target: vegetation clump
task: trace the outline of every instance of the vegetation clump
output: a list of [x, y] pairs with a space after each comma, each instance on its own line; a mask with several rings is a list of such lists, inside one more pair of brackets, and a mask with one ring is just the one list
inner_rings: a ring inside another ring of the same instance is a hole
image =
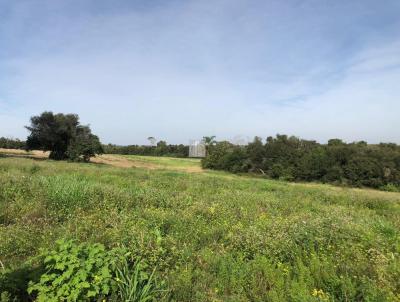
[[25, 142], [18, 139], [7, 138], [5, 137], [0, 137], [0, 148], [9, 149], [20, 149], [22, 150], [26, 148], [26, 146]]
[[142, 262], [138, 261], [130, 265], [126, 259], [129, 254], [124, 249], [116, 248], [110, 250], [106, 250], [103, 244], [94, 244], [84, 243], [78, 244], [73, 241], [58, 240], [56, 249], [43, 253], [45, 271], [40, 277], [38, 282], [30, 282], [28, 288], [28, 293], [33, 295], [38, 302], [77, 301], [129, 301], [136, 302], [155, 301], [157, 289], [154, 277], [154, 272], [149, 276], [144, 269]]
[[177, 145], [169, 144], [166, 142], [161, 140], [154, 145], [135, 145], [121, 146], [110, 144], [103, 146], [104, 150], [104, 153], [109, 154], [135, 155], [156, 156], [162, 156], [183, 158], [188, 157], [189, 153], [189, 146], [181, 144]]
[[90, 127], [85, 125], [80, 124], [78, 115], [74, 114], [54, 114], [51, 112], [45, 112], [38, 116], [31, 117], [31, 125], [26, 127], [30, 132], [26, 142], [26, 150], [35, 150], [50, 151], [50, 158], [56, 160], [62, 160], [67, 159], [75, 161], [89, 161], [92, 156], [103, 153], [103, 150], [98, 137], [91, 133]]
[[262, 174], [277, 179], [303, 181], [319, 181], [328, 183], [343, 184], [354, 186], [362, 186], [386, 189], [393, 191], [400, 190], [400, 146], [393, 144], [368, 145], [365, 141], [347, 144], [338, 139], [332, 139], [326, 144], [320, 144], [314, 141], [310, 141], [284, 135], [278, 135], [274, 138], [269, 136], [264, 144], [260, 138], [256, 137], [253, 142], [245, 146], [234, 145], [228, 142], [220, 142], [210, 147], [206, 157], [201, 163], [204, 168], [228, 171], [238, 173], [249, 172]]
[[[82, 297], [88, 294], [87, 282], [99, 285], [98, 296], [110, 301], [119, 301], [151, 291], [156, 301], [265, 301], [269, 302], [292, 301], [398, 301], [400, 297], [400, 193], [338, 187], [321, 184], [288, 183], [277, 180], [238, 176], [218, 171], [205, 171], [201, 173], [188, 173], [171, 169], [153, 170], [137, 168], [117, 168], [105, 165], [88, 165], [55, 161], [36, 161], [30, 158], [0, 158], [0, 260], [5, 268], [0, 268], [0, 296], [11, 301], [32, 301], [40, 291], [47, 296], [58, 293], [47, 293], [49, 284], [42, 276], [47, 275], [51, 282], [62, 279], [63, 285], [56, 283], [57, 290], [63, 287], [78, 290]], [[93, 258], [106, 260], [118, 246], [122, 246], [131, 254], [126, 257], [129, 269], [125, 270], [123, 260], [118, 267], [121, 272], [114, 270], [107, 261], [87, 267]], [[64, 252], [53, 242], [63, 238], [68, 247]], [[174, 164], [197, 165], [199, 161], [174, 160]], [[73, 272], [84, 271], [68, 278], [67, 272], [74, 264], [77, 260]], [[51, 251], [44, 254], [53, 258], [43, 265], [42, 250]], [[112, 278], [105, 277], [95, 282], [104, 269], [108, 271]], [[109, 297], [103, 290], [103, 280], [111, 288]], [[27, 292], [29, 281], [32, 289], [31, 296]], [[64, 258], [52, 259], [61, 253]], [[140, 281], [134, 281], [136, 276], [140, 276]], [[137, 268], [138, 258], [142, 263]], [[58, 268], [63, 263], [66, 269]], [[70, 238], [76, 240], [70, 245]], [[161, 292], [160, 287], [169, 291]]]

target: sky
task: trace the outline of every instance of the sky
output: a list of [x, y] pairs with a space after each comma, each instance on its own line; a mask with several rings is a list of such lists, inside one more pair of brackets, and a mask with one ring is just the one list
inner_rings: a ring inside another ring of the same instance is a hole
[[79, 114], [82, 124], [90, 124], [93, 132], [105, 143], [125, 144], [145, 144], [149, 136], [172, 143], [185, 143], [205, 136], [216, 135], [218, 139], [251, 139], [256, 135], [264, 138], [280, 133], [326, 142], [329, 138], [341, 138], [346, 141], [391, 142], [400, 143], [400, 0], [173, 0], [0, 0], [0, 136], [24, 139], [28, 135], [24, 126], [29, 124], [29, 118], [44, 111]]

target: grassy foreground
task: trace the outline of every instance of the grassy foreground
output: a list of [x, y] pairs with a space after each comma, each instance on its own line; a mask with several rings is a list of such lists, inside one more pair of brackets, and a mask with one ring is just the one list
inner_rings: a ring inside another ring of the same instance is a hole
[[165, 280], [170, 292], [169, 299], [175, 301], [400, 301], [400, 194], [370, 190], [346, 189], [326, 185], [296, 184], [209, 172], [191, 173], [172, 170], [180, 161], [166, 161], [171, 169], [117, 168], [105, 165], [68, 163], [20, 158], [0, 158], [0, 260], [3, 266], [0, 286], [17, 286], [22, 293], [25, 280], [37, 265], [37, 256], [42, 248], [53, 248], [57, 239], [75, 239], [80, 242], [104, 243], [109, 248], [124, 245], [133, 253], [141, 256], [151, 267], [155, 267], [158, 278]]

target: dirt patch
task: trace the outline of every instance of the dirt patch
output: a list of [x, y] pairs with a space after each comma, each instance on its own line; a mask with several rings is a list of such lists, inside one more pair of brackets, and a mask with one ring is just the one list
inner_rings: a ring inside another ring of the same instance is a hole
[[191, 173], [196, 173], [203, 172], [203, 168], [195, 166], [189, 167], [181, 166], [183, 167], [175, 166], [171, 166], [137, 160], [130, 158], [128, 159], [121, 156], [115, 155], [101, 155], [91, 159], [92, 163], [106, 164], [117, 167], [126, 168], [141, 168], [154, 170], [159, 169], [163, 169], [179, 171], [183, 171]]
[[8, 149], [0, 148], [0, 154], [2, 154], [12, 156], [28, 157], [37, 158], [48, 158], [50, 153], [36, 150], [32, 151], [28, 151], [16, 149]]
[[125, 158], [112, 155], [102, 155], [91, 158], [91, 162], [101, 164], [105, 164], [117, 167], [126, 168], [134, 168], [134, 167], [138, 168], [157, 169], [161, 169], [162, 167], [161, 166], [149, 163], [150, 164], [140, 162], [136, 162], [132, 160], [125, 159]]
[[180, 167], [176, 169], [182, 171], [183, 171], [191, 173], [197, 173], [204, 172], [204, 171], [201, 167], [197, 167], [193, 166], [194, 167]]
[[[192, 173], [196, 173], [203, 172], [202, 168], [198, 166], [192, 166], [188, 167], [184, 166], [171, 166], [153, 163], [142, 160], [128, 159], [122, 156], [105, 154], [91, 158], [91, 162], [99, 164], [104, 164], [116, 167], [123, 168], [141, 168], [154, 170], [159, 169], [173, 170], [178, 171], [182, 171]], [[44, 152], [35, 150], [27, 152], [27, 151], [15, 149], [4, 149], [0, 148], [0, 154], [3, 154], [7, 156], [32, 158], [45, 159], [49, 157], [49, 152]]]

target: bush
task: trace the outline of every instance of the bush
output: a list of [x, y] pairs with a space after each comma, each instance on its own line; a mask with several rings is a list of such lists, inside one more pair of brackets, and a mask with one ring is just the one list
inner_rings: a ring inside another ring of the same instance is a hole
[[246, 146], [237, 146], [227, 142], [220, 142], [210, 147], [207, 156], [202, 161], [202, 166], [206, 168], [234, 172], [256, 172], [265, 174], [273, 178], [288, 180], [328, 182], [338, 184], [348, 184], [354, 186], [364, 186], [376, 188], [387, 188], [391, 190], [400, 186], [400, 146], [393, 144], [368, 145], [364, 142], [347, 144], [340, 140], [336, 139], [329, 140], [328, 144], [324, 145], [318, 143], [284, 135], [277, 135], [276, 138], [269, 137], [263, 146], [261, 138], [256, 137], [254, 141]]
[[400, 192], [400, 186], [397, 186], [393, 184], [388, 184], [386, 185], [381, 187], [381, 189], [386, 191], [393, 192]]
[[229, 153], [231, 153], [234, 148], [234, 145], [228, 142], [224, 141], [214, 145], [210, 145], [208, 149], [208, 153], [206, 157], [202, 161], [202, 167], [204, 168], [220, 170], [226, 170], [231, 171], [231, 165], [239, 164], [234, 161], [230, 160], [228, 164], [226, 159], [229, 159]]
[[28, 288], [29, 293], [37, 293], [37, 301], [87, 301], [97, 297], [104, 298], [111, 295], [116, 286], [113, 274], [118, 260], [121, 256], [117, 251], [106, 251], [103, 245], [99, 244], [82, 244], [78, 245], [71, 241], [62, 241], [57, 241], [57, 249], [45, 254], [44, 263], [46, 271], [37, 283], [31, 282]]
[[29, 282], [32, 280], [39, 281], [40, 276], [44, 271], [43, 267], [34, 267], [30, 265], [22, 265], [17, 269], [13, 270], [7, 269], [0, 271], [0, 302], [23, 301], [30, 301], [32, 300], [27, 291]]
[[135, 262], [133, 266], [129, 266], [129, 263], [126, 258], [128, 254], [124, 249], [117, 248], [110, 250], [106, 250], [102, 244], [77, 244], [73, 241], [69, 241], [59, 240], [55, 250], [44, 253], [44, 264], [46, 271], [40, 278], [39, 282], [29, 282], [28, 293], [37, 295], [37, 301], [83, 301], [106, 300], [116, 301], [118, 296], [123, 301], [132, 301], [137, 302], [154, 300], [157, 288], [154, 278], [154, 272], [149, 276], [144, 270], [145, 266], [139, 261]]

